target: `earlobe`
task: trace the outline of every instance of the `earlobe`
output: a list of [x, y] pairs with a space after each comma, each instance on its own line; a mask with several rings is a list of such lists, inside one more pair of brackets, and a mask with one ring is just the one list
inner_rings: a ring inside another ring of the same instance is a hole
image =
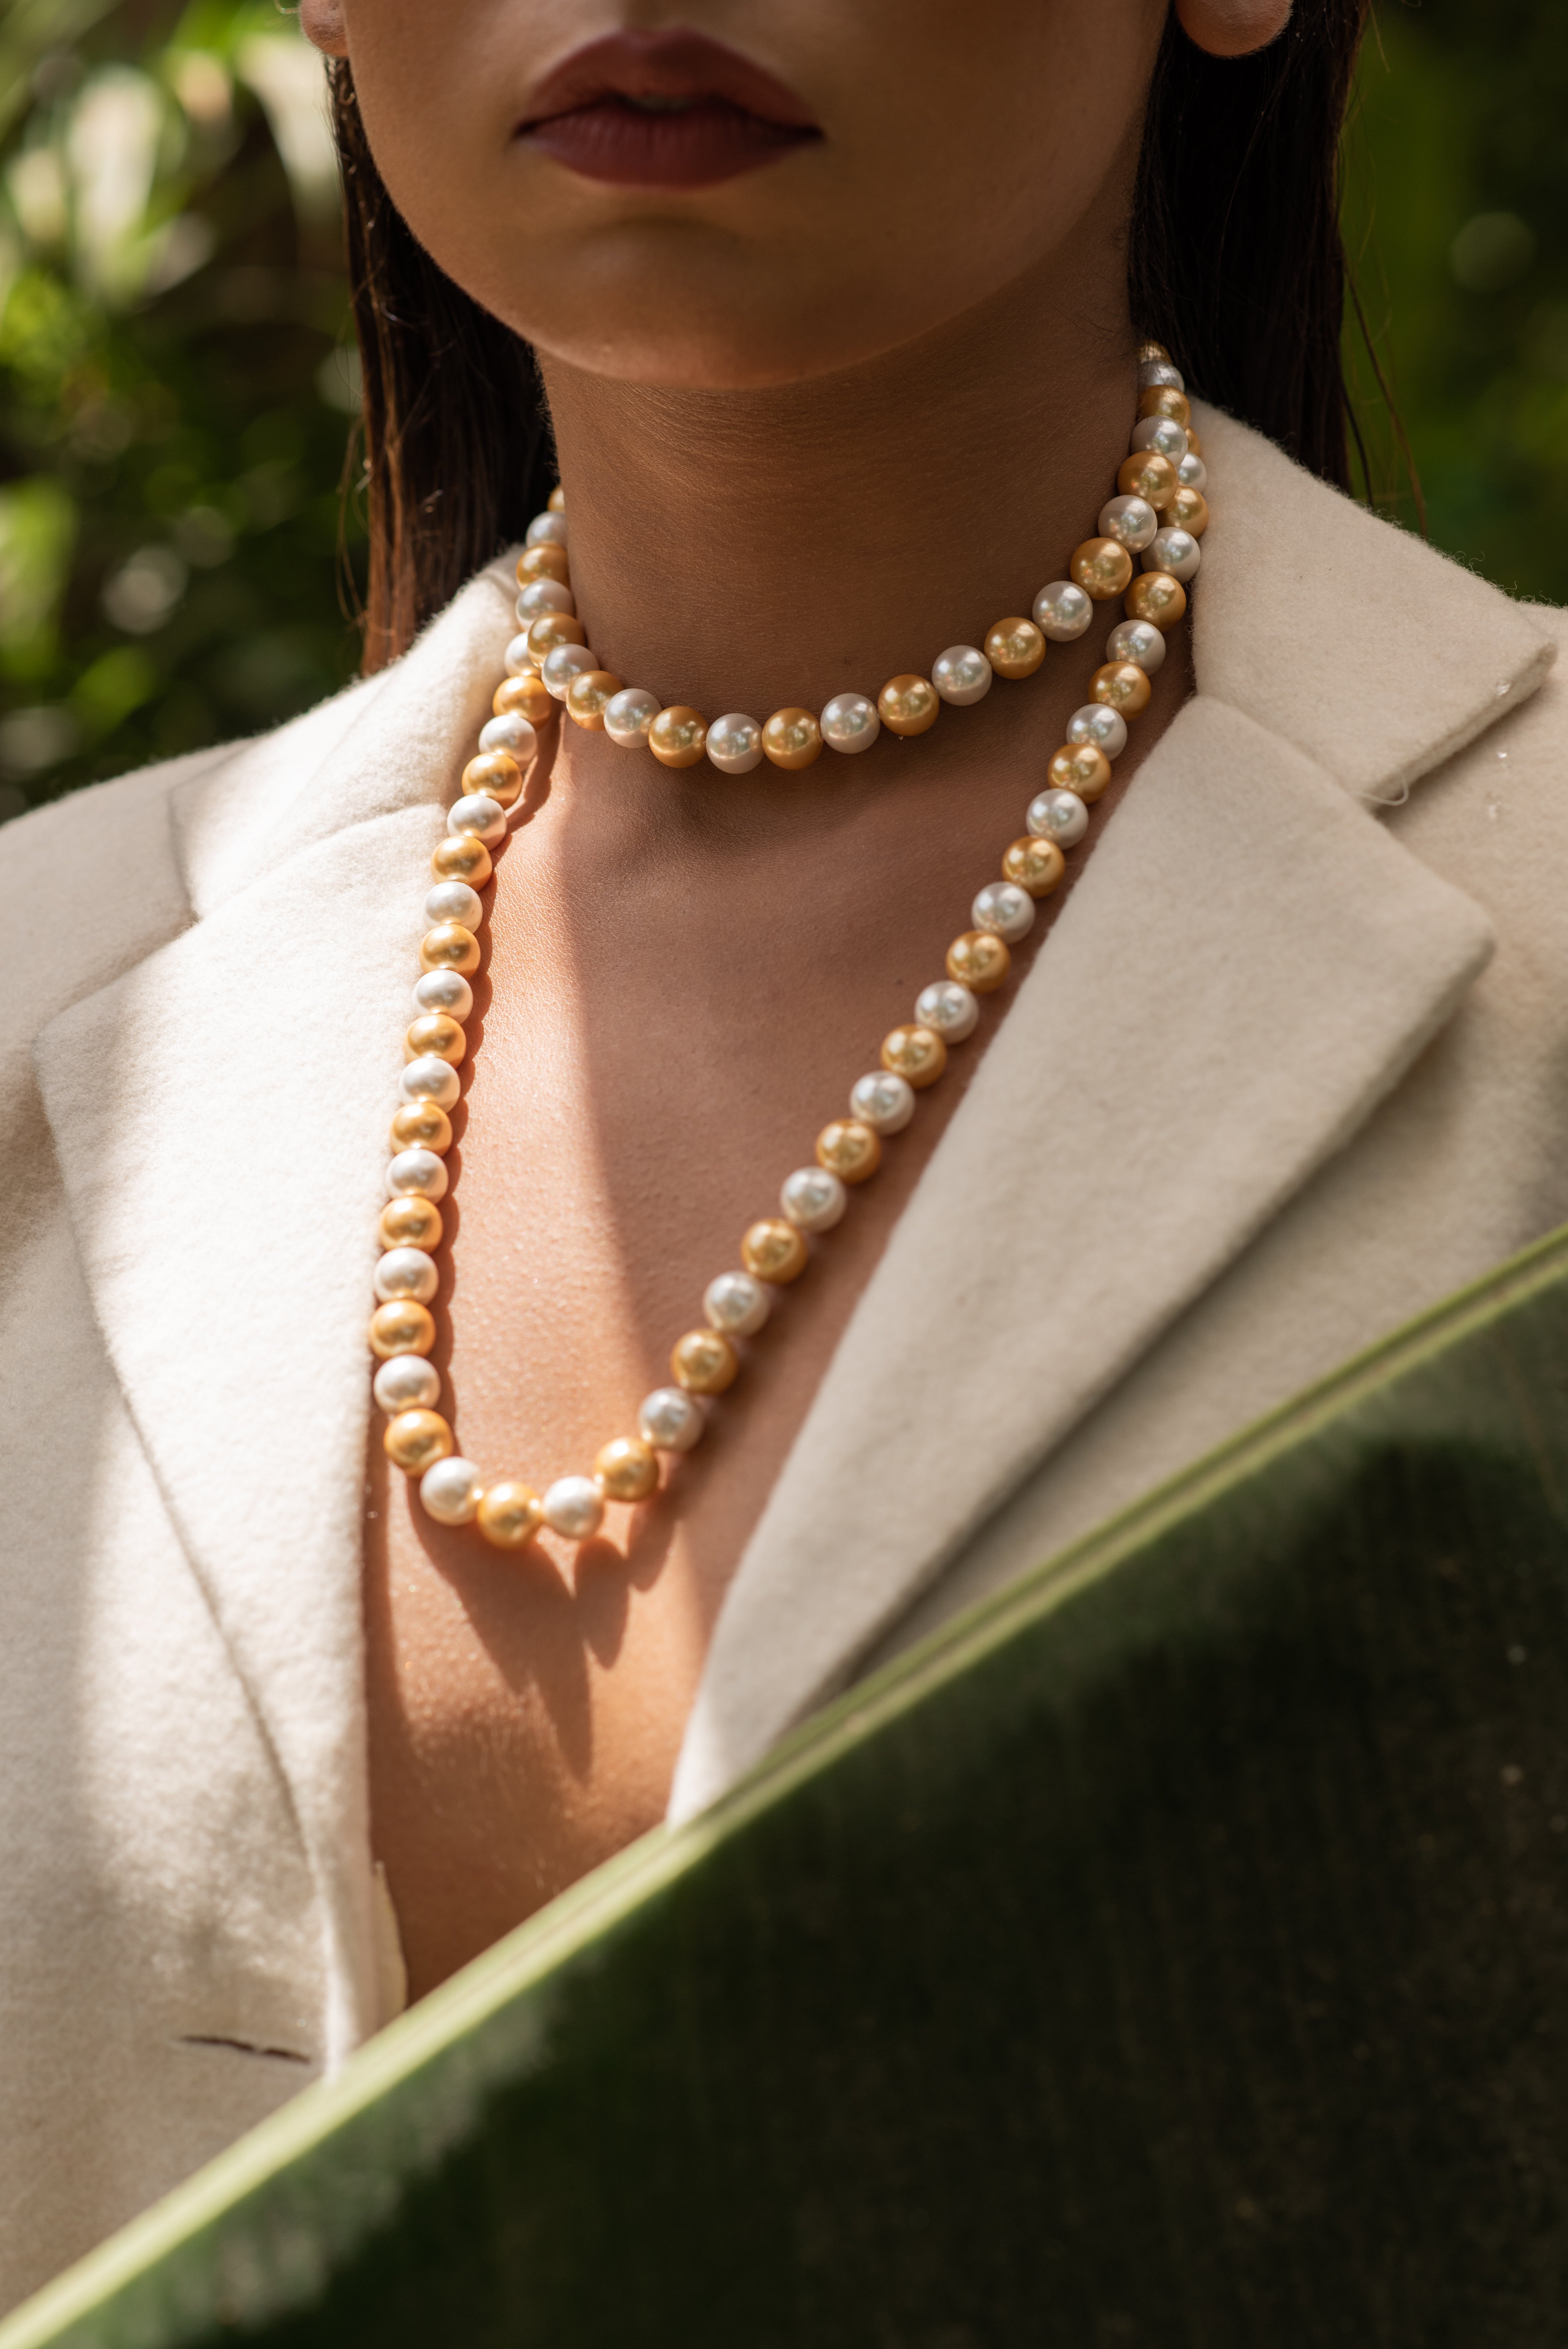
[[1174, 0], [1175, 14], [1184, 32], [1196, 46], [1213, 57], [1231, 57], [1246, 55], [1267, 46], [1283, 31], [1292, 13], [1292, 0]]
[[345, 58], [349, 55], [342, 0], [300, 0], [299, 14], [301, 27], [307, 38], [320, 50], [329, 57]]

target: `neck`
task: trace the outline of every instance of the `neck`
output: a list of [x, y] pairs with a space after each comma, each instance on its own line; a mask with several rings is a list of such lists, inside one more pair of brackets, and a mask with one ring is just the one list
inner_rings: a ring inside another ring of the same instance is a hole
[[708, 391], [625, 383], [542, 362], [571, 520], [573, 587], [591, 645], [621, 678], [715, 716], [742, 709], [760, 719], [786, 703], [818, 708], [839, 690], [875, 693], [892, 674], [925, 668], [948, 643], [979, 643], [994, 620], [1027, 612], [1039, 587], [1065, 574], [1071, 549], [1094, 533], [1133, 419], [1135, 342], [1124, 293], [1124, 267], [1114, 219], [1093, 236], [1081, 222], [1070, 249], [921, 341], [833, 376], [759, 389]]

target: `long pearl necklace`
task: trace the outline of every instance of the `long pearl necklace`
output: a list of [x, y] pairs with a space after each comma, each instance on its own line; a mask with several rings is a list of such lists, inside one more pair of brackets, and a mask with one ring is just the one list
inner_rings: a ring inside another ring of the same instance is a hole
[[[607, 1501], [639, 1503], [659, 1486], [658, 1452], [687, 1452], [705, 1432], [707, 1401], [727, 1391], [743, 1366], [738, 1343], [762, 1330], [776, 1289], [797, 1279], [810, 1262], [810, 1239], [840, 1223], [852, 1189], [876, 1174], [885, 1142], [910, 1123], [919, 1093], [942, 1077], [951, 1050], [976, 1030], [981, 997], [1000, 988], [1041, 900], [1061, 883], [1066, 852], [1079, 842], [1165, 655], [1165, 633], [1181, 619], [1207, 523], [1206, 476], [1181, 378], [1160, 344], [1140, 350], [1138, 420], [1097, 534], [1072, 554], [1068, 576], [1041, 589], [1030, 617], [1002, 618], [979, 647], [950, 646], [923, 674], [899, 674], [876, 696], [837, 694], [820, 713], [785, 707], [761, 723], [742, 712], [706, 720], [605, 671], [586, 644], [570, 588], [564, 500], [559, 490], [531, 525], [518, 566], [520, 633], [432, 864], [434, 878], [396, 1116], [369, 1336], [388, 1457], [418, 1483], [427, 1514], [447, 1526], [472, 1523], [498, 1548], [520, 1549], [543, 1526], [579, 1542], [598, 1530]], [[1096, 606], [1120, 597], [1125, 609], [1025, 823], [945, 956], [945, 974], [918, 993], [912, 1019], [883, 1039], [879, 1065], [851, 1086], [847, 1110], [818, 1134], [814, 1162], [785, 1178], [779, 1214], [760, 1217], [742, 1236], [739, 1268], [719, 1273], [704, 1292], [705, 1324], [680, 1336], [670, 1355], [673, 1380], [643, 1401], [636, 1435], [615, 1437], [598, 1453], [592, 1474], [562, 1475], [542, 1492], [512, 1478], [491, 1482], [457, 1452], [432, 1362], [446, 1165], [486, 907], [480, 895], [542, 725], [562, 704], [574, 722], [680, 769], [707, 757], [722, 773], [748, 773], [765, 759], [789, 771], [806, 768], [827, 748], [847, 756], [868, 750], [882, 725], [905, 737], [928, 731], [944, 701], [961, 708], [981, 701], [996, 675], [1019, 679], [1039, 668], [1048, 642], [1075, 642], [1090, 626]]]

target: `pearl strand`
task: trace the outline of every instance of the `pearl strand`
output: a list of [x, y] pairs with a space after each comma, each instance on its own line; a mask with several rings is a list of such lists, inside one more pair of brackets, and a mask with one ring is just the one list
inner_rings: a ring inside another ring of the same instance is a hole
[[[1206, 477], [1181, 378], [1161, 345], [1140, 351], [1138, 422], [1097, 536], [1075, 549], [1068, 577], [1040, 590], [1030, 619], [1000, 620], [979, 647], [950, 646], [923, 675], [896, 676], [876, 698], [840, 693], [820, 713], [781, 709], [762, 724], [741, 712], [707, 722], [601, 669], [584, 640], [570, 588], [563, 493], [532, 522], [518, 568], [520, 634], [431, 865], [433, 876], [389, 1163], [369, 1337], [387, 1456], [418, 1483], [427, 1514], [449, 1526], [474, 1523], [494, 1547], [520, 1549], [543, 1526], [578, 1542], [598, 1531], [607, 1501], [641, 1502], [658, 1489], [658, 1452], [687, 1452], [705, 1432], [705, 1404], [731, 1387], [742, 1366], [738, 1343], [761, 1330], [778, 1290], [800, 1277], [810, 1260], [810, 1242], [841, 1221], [851, 1189], [876, 1174], [884, 1142], [911, 1123], [918, 1094], [942, 1078], [951, 1049], [975, 1032], [982, 997], [1001, 988], [1042, 899], [1061, 884], [1066, 853], [1079, 843], [1165, 655], [1165, 633], [1181, 619], [1207, 523]], [[486, 1485], [478, 1467], [458, 1454], [432, 1362], [446, 1164], [487, 907], [480, 895], [543, 724], [562, 702], [574, 721], [629, 748], [646, 744], [667, 767], [690, 767], [705, 755], [724, 773], [751, 772], [765, 757], [788, 771], [811, 765], [825, 746], [849, 756], [869, 748], [882, 728], [912, 736], [929, 730], [944, 701], [964, 708], [984, 699], [996, 675], [1021, 678], [1039, 668], [1047, 641], [1074, 642], [1089, 627], [1095, 605], [1121, 596], [1124, 615], [1024, 823], [945, 957], [944, 976], [919, 991], [911, 1019], [883, 1039], [878, 1068], [855, 1080], [847, 1110], [819, 1133], [814, 1162], [785, 1178], [778, 1215], [758, 1219], [741, 1238], [741, 1268], [717, 1275], [704, 1293], [705, 1323], [678, 1339], [670, 1356], [674, 1381], [644, 1399], [636, 1435], [615, 1438], [598, 1453], [592, 1475], [560, 1477], [542, 1493], [511, 1478]]]

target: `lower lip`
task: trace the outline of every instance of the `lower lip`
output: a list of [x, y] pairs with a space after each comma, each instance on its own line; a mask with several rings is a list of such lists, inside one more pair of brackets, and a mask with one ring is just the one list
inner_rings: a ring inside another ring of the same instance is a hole
[[582, 176], [604, 182], [652, 189], [694, 189], [713, 185], [757, 169], [816, 139], [816, 131], [772, 122], [722, 100], [704, 100], [678, 111], [652, 111], [608, 99], [529, 125], [523, 137]]

